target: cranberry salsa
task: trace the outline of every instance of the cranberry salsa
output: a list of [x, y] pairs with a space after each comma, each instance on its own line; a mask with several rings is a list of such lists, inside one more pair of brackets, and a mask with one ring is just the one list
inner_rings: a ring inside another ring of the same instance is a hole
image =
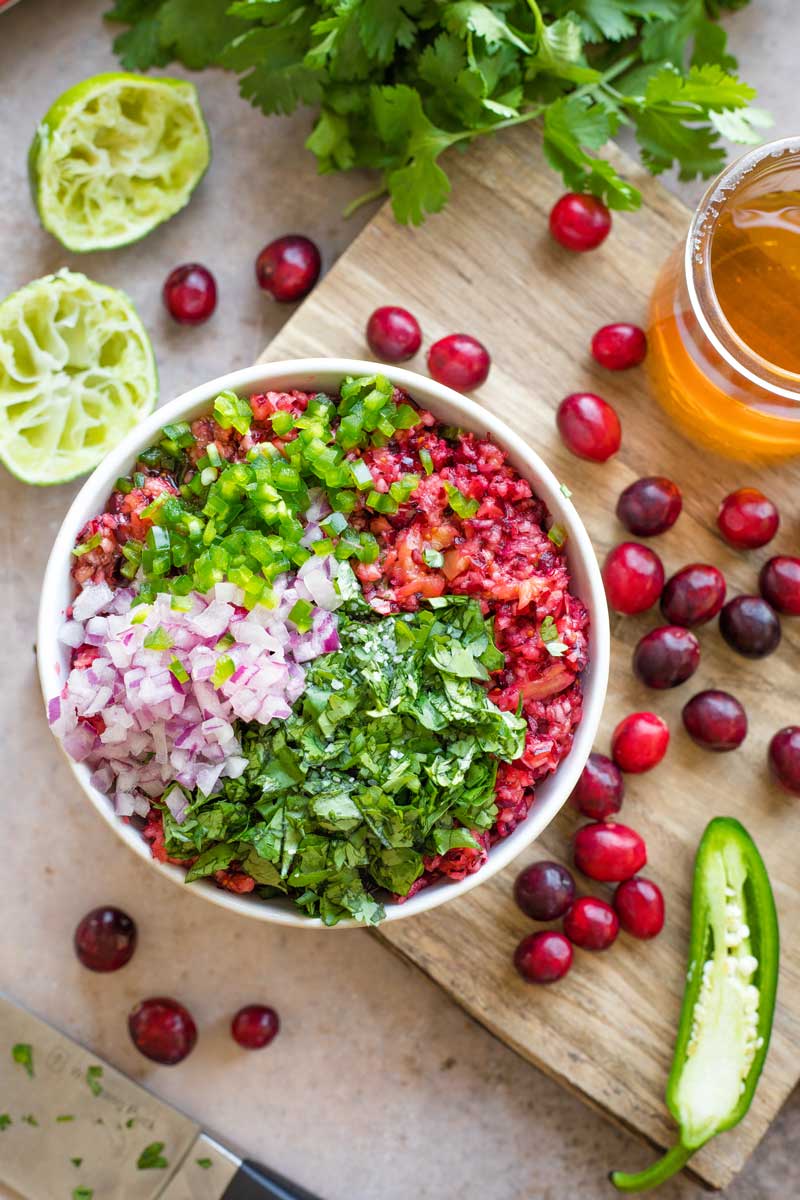
[[381, 375], [344, 380], [339, 396], [273, 391], [246, 399], [225, 391], [206, 417], [165, 426], [159, 442], [142, 452], [131, 475], [118, 479], [105, 510], [85, 525], [72, 554], [76, 595], [59, 636], [72, 653], [68, 680], [49, 706], [50, 722], [71, 757], [89, 765], [94, 785], [109, 795], [120, 818], [138, 827], [157, 859], [183, 865], [188, 881], [205, 877], [231, 892], [290, 897], [301, 910], [331, 925], [349, 916], [370, 924], [382, 919], [385, 902], [400, 902], [439, 879], [461, 880], [485, 864], [490, 847], [527, 817], [538, 782], [553, 772], [570, 749], [582, 709], [581, 673], [587, 662], [588, 613], [570, 591], [563, 532], [490, 438], [440, 423]]

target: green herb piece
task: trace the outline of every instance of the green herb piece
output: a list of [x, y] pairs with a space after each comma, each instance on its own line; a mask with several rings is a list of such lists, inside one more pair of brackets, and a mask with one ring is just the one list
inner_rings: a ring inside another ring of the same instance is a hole
[[86, 1083], [92, 1093], [95, 1097], [99, 1096], [103, 1091], [103, 1087], [100, 1081], [102, 1079], [104, 1071], [102, 1066], [96, 1065], [91, 1065], [87, 1068], [86, 1075]]
[[150, 1169], [166, 1169], [169, 1164], [167, 1160], [163, 1155], [163, 1151], [165, 1146], [165, 1142], [154, 1142], [145, 1147], [139, 1156], [137, 1163], [137, 1168], [141, 1170]]
[[33, 1048], [31, 1044], [25, 1043], [17, 1043], [12, 1048], [12, 1060], [23, 1068], [32, 1079], [34, 1077], [33, 1054]]
[[163, 651], [171, 648], [173, 644], [172, 638], [160, 625], [154, 630], [150, 631], [145, 637], [143, 642], [144, 648], [157, 651]]
[[419, 452], [420, 461], [427, 476], [430, 476], [434, 470], [434, 465], [432, 457], [430, 453], [426, 448], [422, 448]]
[[57, 1115], [55, 1119], [57, 1123], [64, 1123], [73, 1122], [75, 1119], [74, 1115], [70, 1114], [61, 1114]]
[[562, 548], [567, 539], [567, 532], [561, 526], [554, 524], [548, 531], [547, 535], [549, 539], [557, 548]]
[[38, 1127], [39, 1123], [36, 1117], [32, 1114], [26, 1114], [21, 1117], [22, 1121], [30, 1126], [34, 1127]]
[[469, 518], [474, 516], [477, 512], [480, 506], [478, 501], [466, 496], [454, 485], [446, 481], [444, 484], [450, 506], [457, 515], [463, 518]]
[[125, 1127], [129, 1129], [133, 1128], [135, 1124], [135, 1118], [130, 1116], [125, 1123]]
[[441, 568], [444, 563], [444, 556], [441, 551], [435, 549], [430, 547], [425, 547], [422, 552], [422, 558], [426, 565], [432, 568]]
[[218, 658], [211, 677], [211, 683], [216, 688], [220, 688], [234, 674], [235, 668], [234, 662], [229, 656], [225, 655]]
[[545, 646], [549, 654], [553, 657], [560, 657], [567, 651], [568, 647], [559, 638], [559, 633], [555, 620], [551, 615], [547, 615], [542, 622], [539, 630], [541, 639]]
[[11, 1118], [8, 1113], [0, 1113], [0, 1133], [6, 1129], [13, 1123]]
[[83, 1159], [80, 1157], [74, 1157], [69, 1160], [74, 1167], [78, 1168], [82, 1165]]
[[252, 409], [248, 400], [231, 391], [224, 391], [215, 399], [213, 409], [214, 417], [221, 428], [226, 429], [233, 428], [242, 435], [248, 433], [253, 417]]
[[72, 1200], [93, 1200], [94, 1193], [93, 1189], [87, 1187], [79, 1186], [74, 1189], [72, 1193]]
[[72, 554], [76, 557], [80, 557], [86, 554], [100, 546], [102, 541], [102, 535], [98, 532], [84, 542], [80, 543], [72, 550]]
[[206, 1157], [195, 1159], [197, 1165], [203, 1169], [210, 1169], [213, 1165], [212, 1159]]

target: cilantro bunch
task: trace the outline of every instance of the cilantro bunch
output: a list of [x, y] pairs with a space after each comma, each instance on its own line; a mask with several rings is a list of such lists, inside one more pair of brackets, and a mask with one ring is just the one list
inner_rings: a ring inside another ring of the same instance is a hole
[[319, 113], [306, 146], [315, 154], [321, 173], [369, 167], [381, 172], [382, 183], [362, 201], [389, 192], [397, 220], [416, 224], [445, 205], [451, 189], [443, 152], [500, 129], [541, 118], [546, 158], [571, 190], [593, 192], [614, 209], [634, 209], [640, 204], [639, 192], [597, 153], [622, 125], [633, 126], [645, 165], [656, 175], [675, 164], [684, 180], [717, 174], [725, 160], [719, 137], [756, 144], [768, 115], [750, 106], [756, 92], [732, 73], [737, 64], [726, 50], [726, 34], [715, 21], [722, 9], [742, 8], [746, 0], [320, 0], [118, 0], [106, 16], [129, 26], [113, 43], [122, 63], [131, 70], [160, 67], [175, 59], [194, 69], [217, 64], [238, 74], [242, 96], [267, 114], [288, 113], [305, 104]]

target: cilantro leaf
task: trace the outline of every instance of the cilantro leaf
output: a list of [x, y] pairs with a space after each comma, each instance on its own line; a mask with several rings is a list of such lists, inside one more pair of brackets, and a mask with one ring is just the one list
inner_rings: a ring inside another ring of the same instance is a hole
[[102, 1066], [96, 1065], [91, 1065], [87, 1068], [86, 1075], [86, 1082], [93, 1095], [96, 1097], [102, 1094], [103, 1087], [100, 1081], [104, 1072]]
[[371, 92], [371, 114], [380, 139], [391, 150], [396, 161], [404, 164], [386, 172], [386, 180], [396, 218], [403, 223], [421, 224], [425, 214], [440, 211], [449, 195], [451, 186], [448, 178], [435, 159], [453, 142], [452, 136], [432, 124], [424, 114], [419, 94], [408, 86], [373, 88]]
[[13, 1123], [11, 1118], [8, 1113], [0, 1113], [0, 1133], [6, 1129]]
[[137, 1168], [141, 1170], [150, 1169], [166, 1169], [169, 1165], [168, 1161], [163, 1155], [163, 1151], [165, 1146], [165, 1142], [154, 1142], [145, 1147], [140, 1154], [137, 1161]]
[[31, 1044], [27, 1043], [18, 1043], [13, 1046], [11, 1053], [13, 1062], [23, 1067], [30, 1078], [34, 1078], [33, 1053], [33, 1048]]

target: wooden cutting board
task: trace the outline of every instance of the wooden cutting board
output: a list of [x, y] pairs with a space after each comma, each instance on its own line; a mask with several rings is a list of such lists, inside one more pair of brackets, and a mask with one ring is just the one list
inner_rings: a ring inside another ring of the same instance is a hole
[[[667, 474], [684, 490], [684, 512], [674, 529], [655, 542], [668, 574], [689, 561], [713, 561], [726, 572], [730, 594], [755, 591], [758, 566], [772, 552], [798, 553], [798, 466], [757, 469], [712, 458], [675, 434], [649, 392], [643, 370], [614, 374], [597, 369], [587, 352], [592, 331], [612, 319], [643, 323], [658, 268], [687, 227], [688, 209], [619, 154], [621, 166], [641, 186], [646, 202], [639, 213], [615, 217], [614, 233], [599, 250], [584, 256], [562, 251], [547, 235], [547, 215], [560, 187], [543, 163], [531, 131], [516, 130], [477, 145], [466, 155], [449, 160], [455, 189], [447, 210], [416, 231], [396, 225], [387, 206], [379, 212], [280, 332], [263, 357], [271, 360], [320, 355], [369, 356], [362, 333], [369, 313], [379, 304], [398, 303], [414, 311], [423, 326], [426, 345], [450, 331], [470, 331], [487, 344], [494, 358], [490, 378], [475, 396], [527, 439], [569, 486], [600, 558], [625, 535], [613, 512], [621, 488], [642, 474]], [[597, 748], [607, 752], [610, 730], [627, 710], [653, 709], [669, 720], [673, 740], [667, 759], [650, 775], [629, 778], [622, 818], [644, 834], [650, 852], [647, 873], [664, 889], [668, 910], [666, 929], [652, 944], [623, 937], [603, 956], [577, 952], [574, 970], [557, 986], [541, 989], [524, 984], [511, 967], [513, 948], [532, 928], [510, 897], [517, 866], [544, 856], [565, 859], [577, 816], [567, 810], [513, 867], [455, 902], [383, 930], [384, 942], [419, 966], [504, 1042], [606, 1114], [660, 1147], [672, 1143], [674, 1130], [662, 1100], [684, 982], [692, 861], [700, 835], [710, 817], [725, 813], [742, 819], [762, 849], [776, 890], [784, 944], [776, 1026], [767, 1066], [750, 1114], [738, 1129], [715, 1140], [692, 1160], [695, 1173], [711, 1186], [725, 1186], [744, 1163], [800, 1076], [800, 946], [793, 935], [800, 926], [800, 806], [769, 783], [764, 755], [771, 732], [800, 720], [798, 677], [800, 621], [783, 621], [783, 642], [773, 657], [753, 663], [732, 653], [712, 625], [700, 631], [703, 661], [692, 681], [667, 694], [644, 689], [631, 675], [630, 656], [640, 634], [659, 623], [655, 612], [635, 618], [612, 618], [613, 651], [611, 683]], [[575, 390], [597, 391], [616, 405], [623, 424], [623, 451], [604, 466], [584, 463], [567, 453], [556, 434], [554, 412], [561, 397]], [[682, 730], [679, 710], [692, 693], [713, 685], [736, 693], [747, 707], [751, 730], [741, 751], [713, 755], [694, 746]], [[770, 551], [739, 554], [720, 542], [714, 522], [718, 502], [730, 489], [759, 483], [781, 508], [784, 524]], [[408, 366], [425, 372], [422, 353]]]

